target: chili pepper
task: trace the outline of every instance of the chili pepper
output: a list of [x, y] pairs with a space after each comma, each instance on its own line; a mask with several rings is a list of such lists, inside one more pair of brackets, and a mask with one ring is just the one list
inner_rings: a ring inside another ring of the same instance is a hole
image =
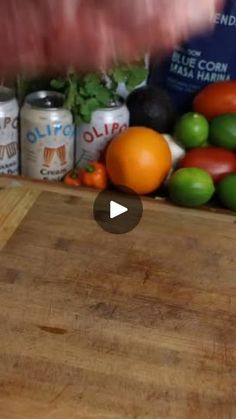
[[68, 186], [73, 186], [77, 187], [81, 185], [80, 175], [79, 174], [78, 170], [71, 170], [64, 178], [64, 184], [66, 184]]
[[99, 162], [91, 162], [84, 169], [80, 171], [80, 178], [83, 185], [88, 187], [92, 187], [96, 189], [100, 189], [103, 190], [107, 188], [108, 186], [108, 176], [107, 171], [105, 165]]

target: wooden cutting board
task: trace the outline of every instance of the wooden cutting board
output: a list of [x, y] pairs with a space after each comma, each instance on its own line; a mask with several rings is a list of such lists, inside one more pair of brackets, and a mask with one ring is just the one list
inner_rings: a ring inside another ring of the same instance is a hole
[[156, 202], [145, 201], [143, 220], [131, 234], [114, 236], [102, 231], [93, 220], [92, 209], [95, 193], [54, 187], [52, 193], [49, 187], [21, 182], [8, 183], [11, 187], [0, 192], [0, 419], [185, 419], [234, 419], [236, 415], [236, 218], [230, 215], [177, 208]]

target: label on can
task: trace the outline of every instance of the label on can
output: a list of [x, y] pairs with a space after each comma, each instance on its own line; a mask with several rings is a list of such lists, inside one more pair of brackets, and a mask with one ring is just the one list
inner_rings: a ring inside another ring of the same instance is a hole
[[[19, 160], [18, 137], [18, 115], [16, 115], [16, 111], [18, 111], [18, 107], [13, 110], [15, 115], [11, 115], [11, 112], [7, 115], [3, 117], [0, 117], [0, 174], [17, 175], [19, 174]], [[17, 106], [16, 102], [14, 106]]]
[[126, 105], [121, 106], [108, 109], [102, 109], [94, 112], [92, 119], [90, 124], [82, 124], [77, 127], [76, 138], [76, 166], [83, 168], [90, 162], [99, 160], [103, 151], [111, 140], [120, 133], [128, 128], [129, 124], [129, 112]]
[[71, 123], [39, 123], [34, 125], [31, 121], [22, 118], [21, 122], [22, 124], [22, 174], [36, 179], [44, 179], [58, 181], [64, 177], [66, 173], [73, 169], [74, 163], [74, 141], [75, 135], [74, 125]]

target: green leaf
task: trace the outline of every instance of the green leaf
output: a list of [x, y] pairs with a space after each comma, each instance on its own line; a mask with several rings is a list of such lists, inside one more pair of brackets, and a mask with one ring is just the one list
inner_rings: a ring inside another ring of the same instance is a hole
[[81, 116], [77, 114], [78, 115], [75, 115], [74, 121], [76, 125], [79, 125], [83, 123], [84, 121]]
[[92, 98], [88, 100], [87, 103], [87, 107], [90, 112], [93, 112], [97, 110], [100, 106], [100, 104], [98, 100], [94, 98]]
[[71, 82], [70, 83], [66, 96], [65, 103], [65, 107], [70, 110], [73, 111], [74, 106], [76, 105], [77, 91], [77, 85], [75, 83]]
[[95, 96], [97, 95], [97, 91], [100, 87], [100, 84], [91, 82], [92, 83], [87, 83], [85, 87], [86, 94], [88, 97], [91, 96]]
[[101, 79], [100, 75], [99, 75], [96, 73], [89, 73], [84, 76], [84, 82], [87, 83], [100, 83]]
[[120, 67], [116, 68], [112, 71], [111, 76], [114, 82], [118, 83], [118, 84], [123, 82], [125, 83], [129, 74], [128, 68], [124, 67]]
[[108, 106], [109, 102], [112, 98], [112, 95], [110, 91], [106, 88], [102, 86], [101, 86], [97, 89], [96, 94], [96, 98], [102, 106]]
[[91, 121], [92, 115], [94, 111], [100, 108], [100, 106], [99, 101], [94, 98], [90, 98], [89, 100], [85, 101], [84, 102], [80, 107], [80, 114], [83, 120], [83, 121], [88, 123]]
[[55, 79], [53, 80], [52, 80], [50, 84], [52, 88], [56, 89], [57, 90], [61, 90], [65, 88], [66, 86], [66, 81], [62, 79]]
[[128, 78], [127, 81], [126, 86], [129, 91], [133, 90], [135, 88], [143, 82], [144, 82], [148, 75], [148, 70], [144, 67], [146, 66], [140, 66], [140, 67], [136, 65], [132, 67]]
[[108, 74], [111, 79], [112, 83], [111, 82], [112, 88], [115, 92], [116, 91], [120, 83], [124, 83], [126, 87], [129, 91], [131, 91], [136, 87], [139, 85], [147, 78], [148, 72], [147, 68], [146, 68], [144, 60], [143, 60], [130, 65], [122, 65], [115, 68], [109, 71]]
[[125, 66], [118, 68], [114, 70], [113, 75], [114, 80], [118, 83], [126, 82], [127, 78], [129, 75], [129, 71], [128, 67], [123, 67]]
[[89, 96], [88, 93], [84, 87], [79, 87], [78, 90], [79, 95], [86, 98], [87, 97]]
[[131, 76], [127, 82], [126, 86], [128, 91], [132, 91], [133, 90], [139, 85], [140, 85], [143, 80], [141, 80], [137, 77], [135, 76]]
[[83, 122], [88, 123], [92, 122], [91, 121], [92, 114], [87, 114], [89, 115], [83, 115], [83, 120], [82, 118]]
[[87, 99], [83, 97], [80, 93], [79, 91], [77, 95], [76, 94], [75, 103], [75, 107], [77, 107], [84, 103], [84, 101]]
[[90, 122], [93, 112], [100, 108], [100, 106], [99, 101], [98, 101], [94, 98], [92, 98], [87, 101], [84, 101], [83, 105], [82, 103], [79, 109], [79, 112], [82, 118], [85, 122]]
[[97, 89], [99, 89], [102, 84], [101, 78], [98, 75], [94, 74], [89, 74], [84, 77], [83, 84], [84, 91], [86, 92], [87, 96], [96, 96]]

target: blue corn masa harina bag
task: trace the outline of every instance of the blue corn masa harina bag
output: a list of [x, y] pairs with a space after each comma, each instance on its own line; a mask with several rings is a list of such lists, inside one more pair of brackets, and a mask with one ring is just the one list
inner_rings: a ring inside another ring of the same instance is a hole
[[214, 31], [203, 36], [191, 40], [175, 50], [170, 58], [164, 62], [157, 64], [151, 64], [148, 84], [157, 85], [166, 89], [172, 97], [180, 112], [191, 109], [192, 100], [196, 93], [205, 86], [216, 81], [225, 80], [236, 79], [236, 0], [226, 0], [226, 5], [224, 11], [216, 15], [216, 24]]

